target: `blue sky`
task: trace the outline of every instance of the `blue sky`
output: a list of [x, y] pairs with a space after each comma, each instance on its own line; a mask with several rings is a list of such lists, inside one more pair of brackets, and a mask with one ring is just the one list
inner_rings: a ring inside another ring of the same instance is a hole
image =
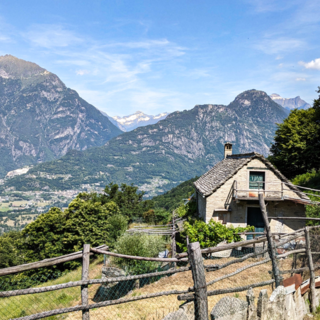
[[127, 115], [139, 110], [149, 114], [155, 114], [166, 111], [190, 109], [197, 104], [229, 104], [237, 94], [252, 88], [265, 91], [269, 94], [277, 93], [284, 97], [290, 98], [298, 95], [311, 104], [317, 96], [315, 91], [320, 84], [320, 1], [301, 1], [245, 0], [241, 1], [185, 0], [120, 0], [89, 1], [57, 0], [47, 1], [1, 0], [0, 5], [0, 55], [9, 54], [34, 62], [59, 76], [67, 86], [78, 91], [81, 97], [110, 115]]

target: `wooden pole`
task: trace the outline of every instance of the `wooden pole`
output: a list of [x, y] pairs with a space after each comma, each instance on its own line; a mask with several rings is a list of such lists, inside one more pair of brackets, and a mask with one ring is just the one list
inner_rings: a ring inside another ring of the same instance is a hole
[[[84, 244], [83, 248], [82, 259], [82, 280], [88, 280], [89, 278], [89, 270], [90, 250], [90, 244]], [[82, 285], [81, 288], [81, 293], [82, 305], [87, 307], [88, 303], [88, 285]], [[82, 320], [90, 320], [90, 318], [89, 309], [86, 309], [82, 310]]]
[[195, 296], [194, 305], [194, 311], [195, 319], [200, 320], [208, 320], [208, 309], [207, 290], [204, 267], [202, 257], [200, 246], [199, 242], [198, 242], [188, 244], [188, 256], [192, 271], [192, 275], [194, 283]]
[[[175, 211], [173, 211], [172, 224], [173, 225], [172, 230], [171, 241], [172, 241], [171, 245], [172, 249], [172, 258], [175, 258], [176, 254], [176, 249], [175, 232]], [[173, 265], [173, 267], [176, 267], [176, 262], [174, 262]]]
[[308, 258], [310, 274], [310, 282], [311, 302], [311, 308], [313, 313], [316, 312], [316, 301], [315, 282], [315, 276], [314, 271], [313, 260], [311, 250], [310, 241], [309, 228], [306, 227], [305, 230], [306, 250], [306, 251]]
[[269, 249], [269, 254], [272, 261], [273, 272], [274, 276], [275, 282], [276, 287], [280, 286], [281, 281], [281, 277], [279, 271], [276, 260], [276, 251], [274, 242], [272, 236], [269, 223], [268, 218], [267, 212], [264, 199], [264, 195], [263, 193], [259, 193], [259, 202], [261, 210], [265, 225], [266, 229], [268, 245]]
[[[46, 259], [39, 261], [21, 265], [0, 269], [0, 276], [9, 275], [7, 274], [12, 274], [25, 271], [54, 265], [83, 258], [82, 257], [82, 251], [78, 251], [73, 253], [57, 257]], [[98, 249], [104, 249], [108, 250], [109, 247], [105, 245], [101, 245], [101, 246], [95, 248]]]

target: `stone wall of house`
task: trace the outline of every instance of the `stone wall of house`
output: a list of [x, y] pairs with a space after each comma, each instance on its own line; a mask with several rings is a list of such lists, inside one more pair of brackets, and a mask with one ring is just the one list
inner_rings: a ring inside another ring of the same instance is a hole
[[198, 205], [199, 217], [204, 220], [206, 219], [206, 198], [204, 198], [200, 195], [202, 194], [197, 193], [197, 199]]
[[[206, 218], [204, 220], [208, 223], [212, 218], [216, 221], [229, 225], [245, 227], [247, 225], [246, 221], [247, 215], [247, 207], [252, 206], [259, 206], [258, 201], [249, 200], [247, 201], [242, 200], [238, 202], [233, 201], [230, 205], [231, 212], [218, 211], [224, 209], [227, 197], [235, 179], [237, 182], [237, 188], [241, 190], [249, 190], [249, 171], [265, 171], [266, 186], [266, 190], [274, 190], [278, 192], [275, 194], [265, 192], [266, 199], [269, 195], [280, 197], [281, 191], [281, 180], [270, 170], [261, 170], [267, 166], [258, 159], [253, 159], [211, 195], [206, 198], [206, 204], [199, 204], [199, 215]], [[276, 202], [270, 201], [268, 205], [268, 215], [273, 216], [285, 217], [288, 216], [305, 216], [305, 210], [304, 205], [294, 203], [290, 201], [280, 201]], [[280, 221], [272, 220], [270, 224], [273, 232], [288, 232], [303, 227], [304, 225], [303, 221], [299, 221], [291, 222], [287, 220]], [[299, 198], [295, 192], [285, 190], [283, 195], [294, 198]], [[249, 197], [248, 192], [242, 192], [239, 196]], [[262, 168], [260, 170], [247, 169], [248, 167]]]

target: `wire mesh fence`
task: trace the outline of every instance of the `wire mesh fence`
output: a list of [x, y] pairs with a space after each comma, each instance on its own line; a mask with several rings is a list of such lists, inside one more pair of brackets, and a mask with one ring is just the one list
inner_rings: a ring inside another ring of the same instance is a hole
[[[268, 281], [273, 280], [272, 273], [272, 265], [268, 253], [258, 254], [263, 251], [264, 245], [262, 244], [254, 249], [253, 247], [239, 247], [235, 249], [219, 252], [219, 257], [210, 256], [210, 258], [205, 260], [204, 263], [206, 270], [206, 280], [208, 293], [215, 292], [215, 295], [208, 295], [208, 307], [210, 312], [218, 302], [223, 298], [227, 296], [239, 299], [245, 302], [247, 301], [247, 292], [250, 287], [253, 287], [253, 294], [257, 297], [262, 289], [267, 289], [268, 295], [272, 292], [274, 285], [270, 284], [262, 285]], [[221, 304], [219, 312], [226, 314], [230, 306], [227, 304]], [[258, 287], [255, 287], [256, 284], [262, 284]], [[230, 290], [227, 294], [222, 292]]]
[[[11, 319], [28, 316], [46, 311], [63, 308], [78, 302], [81, 295], [79, 287], [73, 287], [55, 291], [6, 297], [0, 298], [0, 319]], [[68, 271], [67, 263], [59, 265], [60, 269], [65, 269], [65, 271], [61, 272], [55, 268], [41, 268], [25, 272], [21, 272], [16, 274], [0, 277], [0, 289], [3, 293], [13, 290], [18, 290], [32, 288], [39, 288], [47, 286], [53, 286], [73, 281], [77, 281], [81, 280], [81, 267], [78, 267], [76, 270]], [[95, 262], [92, 266], [93, 268], [96, 264]]]

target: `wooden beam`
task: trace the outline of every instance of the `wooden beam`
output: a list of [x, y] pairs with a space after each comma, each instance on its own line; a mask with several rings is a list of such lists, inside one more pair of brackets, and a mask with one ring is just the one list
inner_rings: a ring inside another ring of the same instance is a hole
[[273, 238], [272, 237], [271, 230], [269, 224], [267, 212], [264, 199], [264, 195], [263, 193], [259, 193], [259, 203], [262, 214], [264, 221], [266, 230], [269, 249], [269, 254], [272, 262], [273, 272], [275, 280], [276, 287], [280, 286], [281, 282], [281, 278], [276, 260], [276, 250]]
[[166, 262], [170, 262], [189, 261], [186, 259], [168, 258], [157, 258], [149, 257], [133, 256], [115, 253], [98, 249], [91, 248], [91, 251], [95, 253], [97, 253], [104, 254], [121, 258], [137, 260], [148, 261], [155, 261]]
[[[82, 251], [78, 251], [73, 253], [57, 257], [46, 259], [39, 261], [21, 265], [17, 266], [0, 269], [0, 276], [2, 276], [16, 273], [25, 271], [39, 268], [46, 267], [62, 263], [79, 259], [83, 258], [82, 257]], [[108, 250], [108, 246], [104, 245], [100, 245], [102, 246], [97, 247], [97, 249], [102, 249], [107, 248]]]
[[[210, 291], [207, 292], [207, 296], [211, 296], [229, 293], [233, 293], [238, 292], [245, 291], [251, 288], [262, 287], [268, 285], [269, 285], [275, 282], [275, 280], [271, 279], [273, 280], [270, 280], [258, 283], [250, 284], [246, 286], [232, 288], [226, 289], [222, 289]], [[195, 295], [193, 294], [183, 294], [178, 296], [178, 300], [180, 301], [185, 300], [193, 300], [195, 299]]]
[[[90, 244], [84, 244], [83, 248], [82, 263], [82, 281], [84, 281], [88, 280], [89, 276], [90, 253]], [[87, 306], [88, 304], [88, 285], [82, 285], [81, 288], [81, 296], [82, 306]], [[89, 309], [83, 309], [82, 312], [82, 320], [90, 320], [90, 318]]]
[[173, 291], [166, 291], [157, 293], [153, 293], [141, 296], [137, 296], [128, 298], [122, 298], [115, 300], [110, 300], [97, 303], [91, 304], [87, 306], [82, 306], [82, 305], [48, 311], [35, 314], [18, 318], [15, 318], [15, 320], [35, 320], [45, 318], [51, 316], [67, 313], [73, 312], [80, 311], [84, 309], [91, 309], [103, 307], [112, 305], [116, 305], [130, 302], [142, 300], [156, 297], [176, 294], [180, 294], [187, 293], [187, 291], [171, 290]]
[[191, 267], [194, 284], [195, 297], [194, 302], [194, 313], [195, 319], [204, 320], [208, 320], [208, 308], [207, 289], [203, 261], [199, 242], [198, 242], [188, 244], [188, 252], [189, 260]]
[[302, 217], [278, 217], [268, 216], [268, 219], [283, 220], [305, 220], [320, 221], [320, 218], [316, 218]]
[[313, 261], [311, 250], [310, 241], [309, 229], [306, 227], [305, 230], [306, 250], [306, 252], [308, 256], [308, 260], [310, 275], [310, 281], [311, 301], [311, 308], [313, 313], [317, 312], [316, 311], [317, 306], [316, 301], [315, 280], [315, 277]]
[[[217, 246], [204, 249], [201, 250], [202, 253], [211, 253], [218, 252], [235, 248], [248, 245], [255, 243], [261, 243], [266, 241], [267, 239], [266, 237], [262, 237], [262, 238], [250, 240], [243, 241], [232, 243], [217, 247]], [[179, 259], [187, 256], [189, 255], [185, 252], [177, 255], [175, 256]]]
[[[217, 246], [204, 249], [201, 250], [202, 253], [212, 253], [232, 249], [239, 247], [243, 247], [256, 243], [262, 243], [267, 241], [267, 237], [260, 237], [255, 239], [236, 242], [217, 247]], [[287, 234], [291, 238], [285, 240], [280, 243], [278, 243], [276, 247], [278, 247], [286, 243], [291, 241], [300, 236], [300, 232], [301, 233], [305, 232], [303, 228]], [[179, 254], [178, 255], [177, 253], [176, 258], [180, 259], [184, 257], [187, 257], [189, 255], [185, 252]]]
[[106, 284], [131, 280], [134, 280], [160, 276], [169, 275], [182, 272], [189, 271], [191, 270], [191, 267], [183, 267], [183, 268], [167, 270], [168, 271], [156, 272], [140, 275], [117, 277], [113, 278], [95, 279], [85, 281], [81, 281], [83, 280], [71, 282], [51, 286], [34, 288], [23, 289], [8, 291], [4, 291], [0, 292], [0, 298], [7, 297], [23, 295], [40, 293], [59, 290], [67, 288], [85, 285], [98, 284]]

